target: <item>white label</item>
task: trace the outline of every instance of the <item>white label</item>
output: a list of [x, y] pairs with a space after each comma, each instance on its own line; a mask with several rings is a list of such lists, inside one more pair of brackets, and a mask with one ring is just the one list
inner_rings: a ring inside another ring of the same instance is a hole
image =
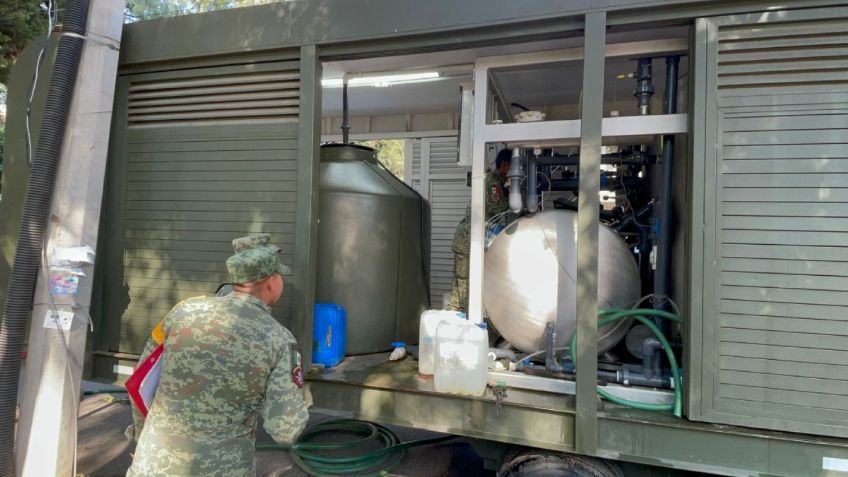
[[74, 312], [68, 311], [58, 311], [48, 310], [45, 315], [43, 326], [44, 328], [55, 329], [60, 329], [67, 331], [71, 329], [71, 325], [74, 317]]
[[57, 247], [53, 252], [52, 265], [65, 266], [69, 264], [94, 264], [95, 251], [89, 246], [84, 246], [82, 247]]
[[848, 472], [848, 459], [844, 459], [828, 457], [823, 457], [822, 462], [822, 469], [827, 470], [843, 472]]
[[113, 365], [113, 372], [120, 375], [130, 375], [134, 372], [134, 368], [130, 366], [120, 365]]

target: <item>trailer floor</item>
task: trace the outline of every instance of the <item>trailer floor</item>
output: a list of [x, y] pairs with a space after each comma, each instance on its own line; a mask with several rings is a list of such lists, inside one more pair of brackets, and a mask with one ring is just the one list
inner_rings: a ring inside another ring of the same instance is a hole
[[[348, 357], [335, 367], [308, 375], [316, 409], [329, 410], [337, 415], [460, 435], [508, 444], [575, 452], [575, 401], [574, 396], [509, 388], [499, 403], [490, 387], [481, 397], [459, 396], [435, 392], [432, 377], [418, 374], [416, 361], [409, 358], [396, 362], [387, 362], [388, 353]], [[626, 475], [690, 475], [680, 471], [693, 471], [736, 476], [778, 476], [797, 477], [822, 475], [822, 463], [825, 458], [848, 459], [848, 439], [843, 439], [714, 424], [675, 417], [669, 413], [637, 410], [600, 400], [597, 417], [598, 433], [598, 455], [621, 461], [667, 468], [663, 473], [637, 474]]]
[[[398, 361], [388, 361], [389, 352], [346, 357], [338, 366], [309, 374], [308, 380], [352, 384], [369, 388], [392, 390], [452, 397], [462, 399], [496, 402], [496, 398], [489, 387], [482, 397], [457, 396], [436, 392], [432, 376], [418, 374], [418, 361], [408, 357]], [[574, 396], [517, 389], [510, 389], [502, 403], [555, 411], [553, 410], [574, 409]]]

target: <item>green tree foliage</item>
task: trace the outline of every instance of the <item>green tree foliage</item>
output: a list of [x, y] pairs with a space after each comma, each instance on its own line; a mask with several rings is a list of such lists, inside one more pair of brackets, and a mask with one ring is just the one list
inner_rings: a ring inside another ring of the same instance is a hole
[[26, 45], [34, 38], [46, 34], [47, 26], [47, 7], [45, 2], [30, 0], [1, 0], [0, 5], [0, 83], [6, 84], [14, 61]]
[[197, 13], [257, 5], [277, 2], [281, 0], [127, 0], [125, 10], [128, 22], [166, 16]]
[[356, 143], [377, 149], [378, 153], [378, 160], [389, 170], [400, 179], [403, 179], [404, 165], [404, 140], [374, 140], [370, 141], [361, 141]]

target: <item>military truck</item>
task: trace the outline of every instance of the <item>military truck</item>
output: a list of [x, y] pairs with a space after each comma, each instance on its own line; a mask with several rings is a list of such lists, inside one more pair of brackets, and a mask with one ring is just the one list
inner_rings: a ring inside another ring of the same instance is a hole
[[[846, 212], [848, 101], [848, 3], [828, 0], [746, 1], [655, 0], [493, 1], [326, 0], [283, 3], [126, 23], [123, 32], [96, 277], [94, 326], [88, 375], [117, 383], [126, 378], [155, 322], [179, 299], [210, 292], [225, 279], [230, 239], [245, 232], [269, 232], [292, 267], [284, 298], [273, 314], [298, 336], [308, 368], [313, 340], [313, 304], [323, 299], [321, 237], [348, 233], [321, 227], [321, 142], [402, 138], [406, 145], [404, 181], [428, 201], [423, 253], [393, 256], [407, 274], [423, 273], [406, 260], [423, 261], [427, 289], [420, 307], [441, 308], [453, 282], [452, 231], [471, 202], [469, 320], [491, 322], [518, 357], [490, 375], [486, 394], [474, 397], [440, 393], [412, 359], [388, 363], [386, 350], [348, 356], [335, 368], [312, 367], [307, 374], [316, 408], [340, 415], [466, 436], [501, 475], [619, 475], [615, 461], [629, 473], [695, 471], [726, 475], [815, 476], [848, 473], [848, 373]], [[494, 154], [505, 147], [514, 153], [523, 217], [486, 245], [483, 177]], [[670, 323], [646, 318], [667, 339], [656, 345], [648, 323], [616, 327], [597, 319], [607, 309], [633, 306], [628, 297], [647, 298], [643, 305], [680, 318]], [[570, 221], [537, 225], [535, 235], [556, 231], [546, 260], [518, 241], [531, 222], [553, 215]], [[13, 162], [4, 165], [2, 213], [7, 214], [25, 168]], [[383, 325], [372, 316], [348, 315], [348, 333], [371, 333]], [[387, 317], [391, 323], [417, 323], [417, 313]], [[4, 247], [0, 278], [7, 276], [11, 255]], [[533, 346], [553, 361], [532, 363]], [[385, 296], [378, 290], [360, 300], [378, 303]]]

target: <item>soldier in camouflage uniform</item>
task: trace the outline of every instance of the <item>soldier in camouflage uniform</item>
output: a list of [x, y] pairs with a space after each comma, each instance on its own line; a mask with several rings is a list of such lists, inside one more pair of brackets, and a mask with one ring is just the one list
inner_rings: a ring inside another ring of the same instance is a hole
[[308, 414], [303, 392], [303, 376], [294, 336], [271, 316], [269, 307], [278, 301], [283, 289], [282, 275], [288, 273], [287, 267], [281, 263], [278, 248], [270, 243], [269, 234], [260, 234], [233, 240], [235, 254], [226, 261], [234, 291], [224, 296], [201, 297], [185, 300], [174, 307], [155, 330], [142, 355], [142, 361], [163, 341], [164, 345], [161, 380], [146, 420], [134, 409], [134, 424], [127, 433], [138, 440], [134, 461], [127, 475], [133, 477], [172, 476], [219, 476], [238, 477], [255, 475], [255, 431], [258, 416], [262, 415], [265, 430], [279, 443], [291, 443], [306, 425]]
[[[456, 229], [452, 246], [454, 254], [454, 271], [453, 286], [447, 306], [448, 310], [467, 312], [468, 306], [468, 287], [470, 240], [471, 208], [470, 203], [467, 207], [465, 217], [461, 220]], [[498, 154], [495, 163], [495, 168], [485, 175], [485, 218], [487, 222], [493, 217], [509, 210], [508, 193], [503, 189], [511, 163], [511, 150], [503, 149]]]

